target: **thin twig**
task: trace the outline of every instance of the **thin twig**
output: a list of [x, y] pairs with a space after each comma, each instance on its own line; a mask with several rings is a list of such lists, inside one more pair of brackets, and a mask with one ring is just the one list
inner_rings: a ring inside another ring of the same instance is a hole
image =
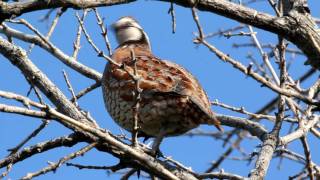
[[[81, 45], [81, 34], [82, 30], [80, 25], [79, 24], [77, 31], [76, 37], [74, 42], [73, 44], [73, 48], [74, 50], [72, 56], [74, 60], [77, 60], [78, 54], [80, 50], [81, 46], [80, 43]], [[84, 20], [87, 14], [88, 10], [86, 9], [84, 9], [83, 12], [81, 19], [81, 21], [85, 21]]]
[[17, 94], [11, 92], [3, 91], [0, 90], [0, 97], [2, 97], [8, 99], [13, 99], [17, 101], [22, 103], [23, 105], [29, 109], [30, 109], [30, 105], [31, 106], [38, 108], [45, 108], [45, 105], [42, 104], [31, 100], [28, 98], [24, 96]]
[[205, 172], [205, 173], [209, 173], [211, 172], [220, 166], [223, 161], [231, 154], [234, 149], [240, 145], [240, 143], [243, 139], [243, 138], [239, 136], [239, 138], [232, 144], [230, 146], [224, 153], [222, 153], [218, 159], [219, 160], [217, 160], [211, 164], [211, 165]]
[[70, 147], [78, 143], [83, 141], [83, 140], [79, 134], [71, 134], [71, 135], [55, 138], [48, 141], [40, 142], [35, 145], [28, 147], [25, 148], [21, 150], [15, 154], [13, 154], [5, 158], [0, 160], [0, 168], [7, 166], [10, 164], [14, 164], [18, 162], [22, 161], [34, 155], [36, 155], [47, 151], [56, 148], [64, 146], [66, 147]]
[[210, 34], [204, 35], [204, 37], [205, 39], [210, 38], [216, 36], [221, 36], [225, 34], [225, 33], [229, 33], [239, 30], [243, 29], [245, 26], [243, 24], [239, 24], [241, 25], [235, 27], [224, 30], [222, 29], [218, 30], [218, 32], [208, 33]]
[[46, 45], [50, 46], [51, 50], [53, 48], [49, 42], [48, 44], [48, 39], [44, 36], [33, 26], [27, 21], [24, 19], [21, 19], [17, 20], [10, 20], [9, 22], [20, 24], [23, 24], [24, 25], [37, 35], [42, 41], [46, 43]]
[[230, 38], [236, 36], [251, 36], [252, 34], [252, 33], [256, 34], [256, 32], [247, 32], [241, 31], [238, 33], [234, 33], [228, 32], [223, 34], [223, 36], [229, 39]]
[[106, 27], [105, 29], [105, 26], [101, 17], [99, 13], [97, 8], [92, 9], [94, 10], [96, 16], [97, 22], [100, 28], [102, 33], [101, 33], [104, 39], [104, 41], [109, 53], [109, 56], [113, 55], [112, 54], [112, 50], [110, 42], [108, 36], [108, 32]]
[[201, 179], [224, 179], [241, 180], [245, 180], [246, 178], [241, 176], [229, 173], [223, 172], [215, 172], [211, 173], [206, 173], [198, 175], [198, 178]]
[[82, 22], [81, 19], [77, 13], [76, 16], [83, 32], [86, 38], [89, 43], [97, 53], [99, 57], [102, 57], [112, 64], [117, 66], [120, 67], [123, 65], [116, 62], [112, 59], [109, 56], [105, 55], [105, 53], [99, 49], [97, 45], [95, 45], [95, 44], [86, 30], [84, 26], [83, 20]]
[[310, 130], [313, 127], [320, 121], [320, 117], [316, 115], [310, 119], [308, 119], [307, 123], [300, 126], [298, 129], [291, 133], [280, 138], [280, 145], [284, 145], [289, 143], [294, 140], [299, 139], [301, 137], [305, 136]]
[[194, 171], [193, 172], [191, 167], [186, 167], [181, 163], [175, 160], [170, 157], [164, 157], [165, 161], [171, 162], [173, 164], [181, 169], [182, 169], [190, 173], [195, 175], [196, 174]]
[[20, 179], [22, 180], [28, 180], [43, 174], [45, 174], [51, 171], [56, 171], [60, 166], [68, 161], [84, 154], [96, 146], [98, 144], [95, 142], [88, 145], [76, 152], [70, 154], [60, 159], [57, 163], [53, 163], [49, 162], [49, 166], [46, 167], [34, 173], [29, 173], [25, 176]]
[[[82, 90], [76, 95], [75, 94], [76, 99], [79, 99], [88, 93], [97, 88], [101, 86], [101, 82], [97, 82], [93, 84], [86, 88]], [[73, 97], [69, 100], [72, 102], [76, 101], [75, 100]]]
[[272, 7], [276, 13], [279, 18], [281, 15], [280, 11], [278, 10], [277, 5], [273, 0], [268, 0], [269, 3]]
[[223, 135], [226, 135], [231, 134], [229, 133], [233, 131], [225, 131], [223, 134], [220, 132], [204, 131], [198, 128], [196, 129], [195, 129], [184, 134], [182, 135], [185, 136], [192, 137], [196, 136], [213, 137], [215, 139], [220, 139], [224, 140]]
[[53, 13], [55, 9], [49, 9], [47, 13], [42, 17], [39, 18], [39, 22], [41, 22], [48, 21], [51, 14], [52, 13]]
[[32, 138], [36, 136], [36, 135], [40, 133], [40, 131], [44, 129], [49, 123], [51, 121], [47, 120], [43, 120], [43, 121], [39, 127], [37, 128], [29, 135], [21, 142], [16, 146], [13, 148], [7, 150], [10, 151], [9, 157], [10, 156], [14, 154], [24, 145]]
[[[29, 135], [21, 142], [13, 148], [7, 150], [11, 152], [10, 153], [7, 157], [8, 158], [12, 156], [16, 156], [19, 149], [27, 143], [27, 142], [38, 134], [39, 134], [41, 130], [42, 130], [47, 126], [50, 121], [48, 120], [43, 120], [43, 123]], [[4, 172], [0, 175], [0, 179], [6, 177], [12, 168], [13, 164], [14, 163], [9, 163], [11, 164], [8, 164], [5, 172]]]
[[[232, 45], [234, 48], [247, 47], [256, 47], [255, 43], [246, 43], [238, 44], [240, 43], [235, 43]], [[289, 53], [300, 55], [304, 55], [300, 50], [292, 48], [286, 48], [286, 52]], [[272, 50], [276, 48], [276, 46], [271, 44], [262, 44], [261, 47], [263, 48], [267, 48]], [[270, 56], [274, 56], [274, 53], [272, 52], [273, 53], [269, 53]]]
[[66, 166], [70, 166], [75, 167], [81, 170], [82, 169], [87, 169], [102, 170], [110, 170], [114, 171], [115, 168], [118, 168], [118, 165], [114, 166], [98, 166], [88, 165], [84, 165], [72, 163], [66, 163]]
[[[66, 166], [69, 166], [77, 168], [80, 170], [84, 169], [95, 170], [103, 170], [108, 172], [109, 173], [110, 171], [114, 173], [122, 169], [128, 168], [129, 167], [125, 164], [121, 162], [115, 165], [109, 166], [102, 166], [88, 165], [84, 165], [72, 163], [68, 163], [67, 161]], [[138, 170], [134, 168], [125, 173], [121, 172], [118, 173], [120, 174], [124, 174], [123, 178], [124, 177], [125, 178], [130, 174], [126, 174], [132, 171], [135, 169], [134, 173], [135, 172]], [[131, 173], [130, 176], [132, 175]]]
[[269, 59], [268, 55], [264, 52], [258, 39], [257, 38], [256, 34], [254, 33], [253, 29], [249, 24], [248, 27], [251, 33], [251, 36], [253, 40], [256, 45], [257, 49], [258, 48], [261, 55], [263, 59], [263, 60], [271, 74], [275, 81], [278, 86], [280, 83], [280, 81], [276, 73], [269, 60]]
[[72, 96], [73, 101], [76, 107], [78, 107], [78, 105], [77, 98], [75, 94], [72, 86], [66, 73], [65, 70], [62, 70], [64, 78], [66, 82], [68, 89]]
[[[49, 40], [51, 36], [52, 35], [55, 28], [59, 20], [62, 15], [66, 10], [66, 8], [62, 8], [58, 9], [57, 13], [53, 21], [52, 22], [48, 32], [46, 36], [46, 39]], [[30, 54], [32, 50], [35, 45], [34, 43], [30, 45], [28, 50], [28, 54]]]
[[137, 169], [133, 168], [134, 169], [131, 169], [122, 176], [120, 180], [129, 180], [129, 178], [137, 172]]
[[[271, 115], [259, 114], [257, 114], [246, 111], [244, 107], [237, 108], [237, 107], [230, 106], [226, 104], [220, 102], [216, 100], [214, 101], [212, 101], [211, 104], [214, 105], [228, 109], [232, 111], [233, 111], [244, 114], [251, 116], [252, 119], [266, 119], [274, 122], [276, 119], [276, 117]], [[283, 121], [287, 121], [289, 122], [296, 123], [299, 121], [296, 119], [287, 117], [283, 119]]]
[[[138, 133], [139, 125], [138, 127], [139, 117], [139, 111], [140, 107], [141, 95], [142, 90], [140, 87], [140, 79], [138, 74], [137, 65], [137, 60], [133, 49], [131, 49], [131, 57], [134, 64], [134, 76], [136, 76], [132, 78], [135, 84], [136, 88], [134, 94], [136, 95], [135, 99], [136, 101], [133, 107], [133, 120], [132, 135], [132, 144], [135, 148], [138, 144]], [[137, 77], [139, 78], [134, 78]]]
[[6, 170], [1, 174], [0, 175], [0, 179], [2, 179], [7, 176], [12, 169], [13, 165], [13, 163], [9, 163], [6, 167]]
[[259, 71], [261, 75], [268, 80], [271, 79], [267, 72], [266, 71], [264, 62], [263, 64], [259, 64], [256, 59], [251, 55], [253, 54], [248, 54], [246, 57], [250, 60], [251, 60], [252, 63], [255, 64], [256, 68], [257, 67], [256, 73], [257, 71], [259, 74]]
[[[65, 64], [86, 77], [87, 77], [96, 81], [100, 81], [102, 76], [102, 75], [95, 70], [86, 66], [79, 62], [74, 60], [75, 59], [70, 56], [66, 54], [52, 43], [50, 41], [44, 40], [38, 36], [24, 33], [11, 28], [2, 23], [2, 26], [0, 26], [0, 31], [6, 34], [13, 36], [13, 37], [26, 42], [30, 43], [34, 43], [38, 46], [42, 48], [54, 56], [59, 60]], [[6, 27], [4, 28], [1, 27]]]
[[306, 160], [306, 168], [307, 168], [310, 180], [314, 180], [313, 167], [311, 161], [311, 154], [309, 146], [307, 142], [307, 140], [306, 136], [304, 136], [300, 138], [301, 142], [303, 146], [304, 151]]
[[197, 29], [198, 27], [199, 37], [195, 40], [194, 41], [194, 42], [199, 43], [199, 39], [200, 41], [204, 39], [204, 33], [202, 28], [200, 24], [199, 18], [197, 14], [196, 9], [194, 6], [192, 9], [192, 14], [194, 19], [196, 23]]
[[168, 15], [169, 13], [171, 17], [172, 29], [172, 33], [174, 34], [176, 31], [176, 18], [175, 14], [174, 5], [172, 1], [170, 4], [170, 7], [168, 11]]

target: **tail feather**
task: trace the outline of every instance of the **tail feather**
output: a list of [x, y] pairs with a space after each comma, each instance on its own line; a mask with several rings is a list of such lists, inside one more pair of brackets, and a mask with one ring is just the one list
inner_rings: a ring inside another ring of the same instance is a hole
[[224, 130], [222, 127], [220, 122], [214, 114], [212, 114], [212, 116], [210, 120], [208, 122], [209, 125], [213, 124], [220, 132], [223, 132]]

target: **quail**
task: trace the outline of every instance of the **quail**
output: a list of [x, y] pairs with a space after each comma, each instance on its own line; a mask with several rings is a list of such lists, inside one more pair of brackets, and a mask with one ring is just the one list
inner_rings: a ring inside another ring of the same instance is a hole
[[[152, 54], [149, 38], [146, 33], [135, 19], [127, 16], [121, 18], [112, 25], [119, 45], [115, 50], [111, 58], [121, 66], [110, 63], [106, 65], [103, 75], [102, 84], [102, 88], [105, 105], [107, 110], [115, 122], [124, 129], [131, 132], [133, 128], [134, 116], [134, 107], [136, 104], [136, 82], [132, 76], [134, 69], [139, 78], [140, 98], [140, 107], [136, 110], [138, 115], [138, 124], [139, 128], [138, 133], [141, 136], [156, 138], [152, 148], [159, 148], [160, 143], [164, 137], [175, 136], [183, 134], [192, 129], [197, 127], [201, 124], [206, 124], [213, 125], [221, 131], [223, 131], [219, 121], [215, 116], [211, 109], [211, 105], [205, 92], [197, 80], [192, 74], [182, 67], [172, 62], [161, 59]], [[134, 52], [135, 60], [131, 56]], [[127, 67], [124, 70], [123, 66]]]

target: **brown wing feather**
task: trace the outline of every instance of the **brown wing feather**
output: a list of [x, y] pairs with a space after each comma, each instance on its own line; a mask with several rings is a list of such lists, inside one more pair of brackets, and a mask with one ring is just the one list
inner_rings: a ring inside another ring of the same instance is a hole
[[[143, 90], [143, 92], [168, 93], [175, 93], [182, 96], [188, 96], [192, 103], [193, 103], [203, 112], [208, 115], [208, 124], [214, 124], [221, 131], [220, 122], [216, 119], [211, 109], [211, 105], [205, 92], [202, 88], [198, 81], [192, 74], [182, 67], [176, 64], [169, 61], [162, 60], [156, 57], [149, 51], [145, 51], [143, 47], [137, 47], [133, 47], [137, 61], [136, 62], [138, 73], [141, 77], [140, 86]], [[127, 46], [127, 48], [118, 49], [118, 51], [113, 58], [120, 63], [125, 63], [127, 67], [131, 67], [130, 71], [133, 72], [134, 63], [131, 56], [130, 51]], [[116, 77], [122, 79], [126, 79], [131, 80], [128, 74], [121, 69], [116, 69], [112, 74]], [[133, 85], [131, 88], [135, 88]]]
[[187, 70], [177, 64], [173, 63], [169, 61], [161, 60], [164, 62], [170, 67], [173, 67], [180, 70], [183, 75], [181, 76], [186, 77], [187, 77], [187, 79], [183, 79], [175, 85], [177, 87], [172, 91], [181, 95], [185, 95], [189, 96], [190, 100], [202, 111], [210, 117], [210, 118], [207, 123], [210, 124], [214, 124], [220, 131], [224, 131], [220, 125], [220, 120], [219, 122], [211, 109], [211, 104], [208, 99], [207, 95], [196, 78]]

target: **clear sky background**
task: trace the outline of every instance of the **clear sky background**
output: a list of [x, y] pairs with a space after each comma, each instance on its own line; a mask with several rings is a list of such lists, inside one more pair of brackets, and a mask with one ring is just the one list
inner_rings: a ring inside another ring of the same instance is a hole
[[[105, 23], [109, 25], [120, 17], [129, 15], [135, 17], [141, 24], [149, 36], [154, 54], [161, 58], [170, 60], [183, 66], [190, 71], [198, 78], [211, 100], [217, 99], [224, 103], [238, 107], [242, 106], [251, 113], [257, 111], [273, 98], [277, 97], [275, 93], [252, 80], [222, 61], [218, 59], [203, 46], [198, 46], [192, 43], [193, 33], [197, 31], [190, 9], [183, 8], [175, 5], [176, 21], [177, 25], [176, 33], [172, 35], [171, 22], [171, 17], [167, 14], [170, 4], [161, 2], [149, 1], [140, 1], [131, 4], [99, 8], [99, 12], [105, 19]], [[164, 154], [170, 156], [188, 166], [192, 167], [194, 171], [201, 172], [210, 166], [210, 162], [215, 160], [230, 146], [222, 147], [222, 142], [209, 137], [181, 137], [166, 138], [161, 145], [161, 149]], [[62, 69], [66, 70], [76, 93], [94, 82], [82, 76], [71, 69], [40, 48], [35, 47], [29, 57], [67, 96], [71, 97], [62, 75]], [[41, 120], [22, 116], [0, 113], [0, 159], [8, 154], [7, 149], [12, 148], [37, 127], [41, 124]], [[48, 165], [47, 161], [55, 162], [64, 156], [81, 148], [86, 144], [79, 144], [71, 148], [61, 148], [40, 154], [20, 163], [15, 164], [7, 178], [17, 179], [23, 176], [28, 172], [34, 172]], [[73, 43], [78, 25], [74, 12], [82, 12], [69, 9], [61, 18], [51, 39], [53, 43], [67, 54], [71, 55], [73, 50]], [[100, 126], [109, 130], [116, 134], [121, 134], [119, 127], [114, 123], [105, 110], [100, 87], [79, 100], [80, 107], [88, 111], [96, 119]], [[5, 59], [0, 55], [0, 89], [26, 95], [29, 87], [21, 73]], [[246, 57], [249, 52], [260, 62], [263, 62], [257, 50], [253, 48], [232, 48], [232, 43], [246, 43], [251, 42], [251, 37], [233, 37], [229, 39], [217, 36], [209, 40], [216, 47], [248, 66], [249, 61]], [[63, 166], [54, 173], [50, 173], [35, 179], [44, 179], [48, 180], [61, 179], [119, 179], [121, 174], [108, 175], [107, 171], [95, 170], [79, 170], [72, 167]], [[266, 179], [282, 179], [299, 172], [304, 166], [284, 159], [279, 170], [279, 159], [275, 158], [271, 163]], [[205, 33], [215, 32], [222, 28], [227, 29], [238, 25], [238, 23], [212, 13], [200, 12], [199, 14]], [[106, 62], [97, 56], [83, 36], [81, 42], [81, 48], [78, 60], [102, 73]], [[116, 164], [118, 160], [109, 155], [94, 150], [70, 162], [86, 165], [102, 165], [107, 166]], [[39, 135], [27, 144], [29, 146], [35, 143], [71, 133], [71, 132], [53, 120]], [[255, 159], [251, 162], [228, 159], [220, 166], [227, 172], [246, 176], [254, 166]], [[86, 28], [101, 49], [105, 49], [102, 38], [93, 13], [89, 13], [85, 23]], [[35, 26], [45, 35], [48, 30], [48, 26], [55, 14], [50, 17], [49, 23], [40, 23], [38, 19], [44, 15], [46, 11], [32, 12], [22, 16]], [[310, 68], [303, 65], [305, 56], [297, 56], [292, 63], [289, 73], [296, 78], [300, 76]], [[319, 146], [319, 140], [310, 135], [308, 140], [311, 147], [312, 158], [316, 164], [320, 163]], [[254, 28], [262, 44], [277, 43], [277, 36], [273, 34]], [[259, 139], [253, 138], [242, 142], [241, 146], [246, 153], [258, 152]], [[264, 0], [248, 5], [262, 11], [274, 14], [268, 2]], [[313, 16], [319, 17], [319, 4], [318, 0], [311, 0], [309, 4]], [[302, 154], [301, 143], [297, 141], [290, 144], [288, 148]], [[217, 107], [212, 108], [218, 113], [246, 117]], [[304, 83], [301, 87], [307, 87], [319, 77], [317, 72], [310, 80]], [[114, 35], [110, 30], [109, 35], [113, 49], [117, 46]], [[216, 131], [215, 127], [202, 126], [199, 128], [210, 131]], [[14, 105], [21, 105], [1, 98], [0, 102]], [[14, 42], [26, 49], [28, 44], [18, 41]], [[262, 121], [266, 128], [271, 129], [272, 124], [266, 121]], [[240, 157], [241, 153], [236, 151], [229, 157]], [[284, 126], [281, 134], [288, 133], [288, 126]], [[21, 26], [13, 26], [26, 32], [32, 33]], [[33, 93], [30, 98], [36, 99]], [[242, 30], [248, 32], [247, 28]]]

